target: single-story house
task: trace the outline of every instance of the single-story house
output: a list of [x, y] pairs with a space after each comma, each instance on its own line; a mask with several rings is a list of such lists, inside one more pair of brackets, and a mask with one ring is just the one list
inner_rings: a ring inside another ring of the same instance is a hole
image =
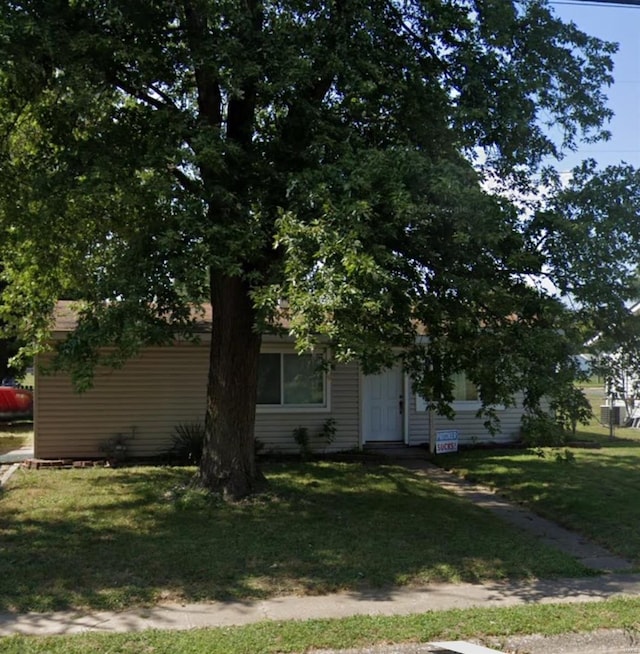
[[[292, 431], [300, 426], [308, 429], [312, 448], [322, 451], [342, 451], [383, 443], [411, 446], [429, 443], [430, 434], [440, 430], [457, 431], [460, 443], [491, 441], [505, 442], [519, 438], [522, 410], [516, 406], [500, 410], [501, 432], [492, 437], [476, 414], [480, 405], [475, 389], [461, 374], [456, 380], [455, 420], [433, 415], [432, 427], [424, 400], [412, 392], [410, 380], [399, 366], [374, 375], [365, 376], [356, 363], [338, 364], [325, 372], [313, 363], [313, 355], [297, 355], [291, 340], [273, 335], [264, 335], [262, 348], [255, 434], [267, 450], [298, 451]], [[119, 434], [136, 434], [127, 446], [130, 456], [149, 457], [160, 453], [169, 447], [173, 430], [178, 425], [202, 421], [204, 417], [208, 366], [208, 335], [203, 333], [199, 343], [179, 342], [172, 346], [147, 348], [119, 369], [97, 369], [92, 389], [81, 394], [75, 393], [69, 377], [63, 374], [43, 374], [49, 354], [39, 355], [36, 361], [34, 409], [35, 455], [38, 459], [103, 457], [101, 446]], [[75, 317], [67, 305], [60, 303], [53, 333], [54, 339], [63, 339], [75, 326]], [[331, 417], [337, 431], [331, 443], [323, 442], [317, 434]], [[331, 357], [328, 349], [320, 355]]]

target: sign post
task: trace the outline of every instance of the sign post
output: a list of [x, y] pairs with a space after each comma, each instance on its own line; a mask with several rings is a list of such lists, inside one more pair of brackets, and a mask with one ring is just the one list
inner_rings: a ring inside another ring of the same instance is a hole
[[434, 413], [433, 409], [430, 405], [427, 410], [428, 410], [429, 439], [429, 451], [432, 455], [435, 453], [436, 441], [436, 435], [435, 426]]

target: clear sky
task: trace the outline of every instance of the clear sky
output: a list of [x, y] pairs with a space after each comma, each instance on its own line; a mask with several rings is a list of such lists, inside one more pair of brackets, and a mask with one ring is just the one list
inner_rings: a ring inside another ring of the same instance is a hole
[[634, 7], [601, 3], [594, 3], [572, 0], [550, 0], [551, 5], [556, 14], [566, 22], [573, 21], [582, 31], [605, 40], [617, 42], [620, 48], [614, 58], [615, 64], [613, 74], [615, 82], [606, 92], [609, 98], [609, 106], [616, 114], [607, 128], [612, 132], [612, 137], [609, 141], [596, 144], [586, 144], [574, 155], [567, 156], [559, 165], [562, 170], [568, 170], [585, 158], [594, 158], [602, 167], [624, 161], [640, 168], [640, 6]]

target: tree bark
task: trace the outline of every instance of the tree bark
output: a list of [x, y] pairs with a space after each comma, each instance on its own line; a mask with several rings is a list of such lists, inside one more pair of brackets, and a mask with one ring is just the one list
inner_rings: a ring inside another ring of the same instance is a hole
[[248, 284], [239, 278], [212, 274], [210, 282], [213, 314], [205, 428], [205, 441], [198, 479], [204, 488], [223, 495], [225, 499], [238, 500], [254, 492], [263, 478], [257, 468], [255, 458], [254, 432], [258, 366], [261, 338], [255, 327], [255, 313], [249, 294]]

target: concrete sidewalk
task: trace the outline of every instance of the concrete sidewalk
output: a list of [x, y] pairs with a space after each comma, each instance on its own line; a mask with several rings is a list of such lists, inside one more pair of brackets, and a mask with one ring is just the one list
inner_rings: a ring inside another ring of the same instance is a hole
[[201, 627], [216, 627], [248, 624], [266, 620], [304, 620], [318, 618], [340, 618], [357, 615], [403, 615], [433, 611], [479, 607], [502, 607], [527, 604], [582, 602], [598, 601], [616, 596], [640, 596], [640, 575], [606, 575], [601, 577], [498, 583], [482, 585], [468, 584], [440, 584], [418, 589], [397, 588], [358, 593], [353, 592], [319, 596], [288, 596], [256, 601], [238, 601], [189, 604], [163, 604], [152, 607], [118, 612], [96, 611], [87, 612], [75, 611], [18, 614], [0, 613], [0, 637], [14, 634], [37, 635], [73, 634], [89, 631], [111, 633], [142, 631], [146, 629], [161, 629], [182, 630]]
[[21, 463], [33, 457], [34, 452], [32, 447], [25, 447], [10, 451], [4, 454], [0, 455], [0, 489], [8, 482], [11, 477], [18, 469]]
[[0, 465], [5, 465], [17, 463], [20, 463], [34, 457], [34, 451], [33, 447], [28, 446], [10, 451], [0, 455]]

